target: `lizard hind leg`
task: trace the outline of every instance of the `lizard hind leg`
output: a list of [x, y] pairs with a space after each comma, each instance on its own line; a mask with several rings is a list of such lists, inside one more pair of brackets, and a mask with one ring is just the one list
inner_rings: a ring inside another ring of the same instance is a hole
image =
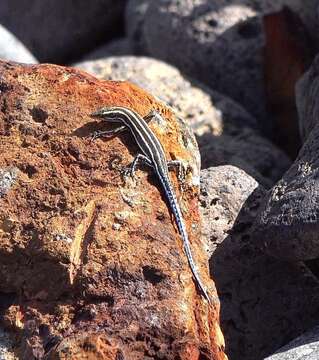
[[177, 169], [177, 175], [179, 182], [183, 183], [181, 184], [185, 183], [187, 171], [187, 168], [182, 161], [178, 160], [172, 160], [167, 162], [167, 165], [169, 169]]
[[153, 165], [150, 159], [144, 155], [142, 154], [138, 154], [134, 159], [132, 163], [127, 167], [125, 168], [123, 172], [125, 176], [131, 176], [133, 179], [135, 176], [135, 174], [137, 166], [142, 163], [151, 167], [153, 167]]
[[147, 122], [145, 123], [149, 123], [155, 119], [158, 124], [162, 124], [166, 122], [165, 121], [163, 117], [162, 117], [160, 113], [154, 110], [153, 110], [150, 112], [145, 116], [142, 118]]

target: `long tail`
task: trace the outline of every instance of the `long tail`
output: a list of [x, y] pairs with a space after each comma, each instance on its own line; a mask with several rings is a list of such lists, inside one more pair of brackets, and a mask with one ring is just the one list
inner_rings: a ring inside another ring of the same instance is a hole
[[174, 215], [177, 226], [183, 241], [184, 250], [187, 257], [190, 268], [192, 272], [195, 283], [200, 292], [206, 299], [211, 304], [211, 300], [204, 286], [196, 269], [196, 266], [192, 254], [189, 240], [182, 213], [179, 205], [175, 195], [172, 189], [172, 185], [165, 179], [161, 178], [161, 182], [163, 186], [165, 191], [172, 211]]

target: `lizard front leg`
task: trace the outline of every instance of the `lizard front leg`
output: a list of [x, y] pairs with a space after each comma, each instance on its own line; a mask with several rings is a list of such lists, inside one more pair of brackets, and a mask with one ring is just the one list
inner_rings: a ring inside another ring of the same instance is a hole
[[92, 141], [93, 141], [99, 138], [106, 137], [111, 137], [116, 135], [128, 129], [127, 128], [127, 127], [123, 125], [122, 125], [110, 130], [102, 130], [96, 131], [91, 135], [90, 136]]

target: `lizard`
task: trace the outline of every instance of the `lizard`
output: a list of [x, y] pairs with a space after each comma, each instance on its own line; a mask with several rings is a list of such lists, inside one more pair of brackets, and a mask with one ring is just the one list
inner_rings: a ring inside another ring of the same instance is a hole
[[[170, 207], [175, 219], [176, 224], [183, 241], [183, 246], [193, 277], [195, 283], [201, 295], [210, 303], [210, 297], [202, 282], [195, 265], [192, 254], [188, 235], [181, 210], [171, 181], [169, 175], [169, 167], [178, 166], [181, 171], [182, 165], [181, 161], [175, 160], [167, 161], [163, 147], [159, 140], [149, 126], [148, 123], [154, 116], [161, 116], [158, 112], [152, 112], [143, 118], [135, 111], [126, 107], [116, 106], [111, 107], [103, 107], [92, 113], [90, 117], [101, 118], [109, 122], [121, 124], [112, 130], [100, 131], [93, 133], [93, 139], [105, 136], [113, 136], [129, 129], [142, 153], [138, 154], [128, 168], [129, 173], [133, 178], [138, 163], [143, 163], [151, 167], [156, 174], [161, 184]], [[179, 175], [179, 180], [182, 178]]]

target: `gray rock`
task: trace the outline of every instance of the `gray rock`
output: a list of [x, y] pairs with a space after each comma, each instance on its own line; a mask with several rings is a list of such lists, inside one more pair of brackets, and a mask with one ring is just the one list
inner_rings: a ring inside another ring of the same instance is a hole
[[291, 8], [296, 14], [298, 14], [306, 27], [310, 35], [316, 42], [317, 46], [319, 46], [319, 11], [318, 0], [306, 0], [308, 1], [300, 0], [284, 0], [284, 4]]
[[128, 37], [131, 41], [135, 54], [140, 55], [148, 55], [146, 40], [144, 36], [143, 29], [144, 25], [145, 15], [151, 0], [129, 0], [126, 7], [125, 19], [126, 29], [126, 33]]
[[273, 188], [266, 198], [260, 214], [256, 223], [256, 235], [262, 248], [268, 253], [279, 258], [289, 260], [305, 260], [319, 257], [319, 241], [318, 237], [319, 225], [318, 215], [319, 211], [319, 159], [318, 155], [319, 147], [318, 101], [319, 97], [319, 56], [313, 64], [311, 68], [301, 81], [297, 93], [302, 135], [305, 142], [295, 161], [285, 175]]
[[[303, 0], [282, 0], [274, 2], [273, 0], [263, 0], [261, 1], [255, 1], [254, 5], [251, 1], [250, 5], [258, 11], [262, 10], [267, 13], [281, 10], [283, 6], [287, 6], [297, 14], [298, 14], [307, 28], [310, 35], [319, 42], [319, 30], [318, 28], [319, 24], [318, 20], [319, 16], [319, 8], [317, 0], [307, 0], [307, 3]], [[148, 54], [146, 39], [144, 33], [144, 20], [148, 7], [153, 0], [128, 0], [126, 8], [126, 32], [134, 44], [134, 48], [139, 49], [138, 54], [144, 55]]]
[[221, 325], [226, 344], [226, 352], [230, 360], [261, 360], [297, 336], [318, 323], [319, 319], [319, 281], [307, 267], [301, 262], [290, 263], [280, 261], [263, 253], [255, 242], [252, 225], [266, 192], [258, 183], [243, 171], [231, 166], [221, 166], [201, 171], [200, 207], [204, 242], [211, 252], [210, 265], [211, 274], [214, 279], [221, 303]]
[[271, 187], [282, 175], [289, 167], [291, 162], [285, 154], [268, 140], [263, 137], [253, 129], [246, 127], [238, 130], [230, 135], [226, 134], [214, 137], [208, 134], [198, 137], [198, 141], [202, 160], [202, 168], [208, 168], [212, 166], [226, 165], [228, 164], [236, 166], [242, 169], [257, 180], [262, 185], [267, 188]]
[[[244, 171], [235, 166], [227, 165], [207, 168], [201, 171], [201, 179], [200, 204], [202, 227], [202, 235], [204, 239], [204, 243], [208, 244], [210, 257], [219, 245], [227, 238], [243, 205], [251, 194], [258, 188], [259, 184], [254, 178], [250, 176]], [[261, 199], [264, 194], [265, 190], [259, 190]]]
[[111, 57], [95, 61], [83, 62], [74, 65], [102, 79], [119, 80], [128, 80], [138, 85], [169, 105], [172, 106], [179, 116], [186, 120], [192, 127], [197, 136], [201, 136], [206, 133], [216, 135], [223, 133], [232, 133], [236, 130], [246, 126], [257, 128], [257, 122], [252, 116], [239, 105], [230, 99], [216, 92], [211, 90], [200, 84], [184, 77], [176, 68], [158, 60], [145, 57], [125, 56], [120, 57]]
[[254, 18], [258, 13], [248, 6], [230, 6], [233, 1], [221, 0], [216, 1], [206, 0], [187, 1], [169, 0], [159, 0], [150, 4], [145, 17], [144, 32], [147, 43], [147, 47], [150, 54], [173, 64], [189, 75], [202, 81], [219, 91], [237, 100], [255, 115], [259, 116], [265, 112], [262, 103], [263, 96], [262, 88], [262, 55], [260, 51], [263, 41], [260, 21]]
[[7, 29], [0, 25], [0, 59], [10, 60], [23, 63], [37, 63], [36, 59], [26, 47], [11, 33]]
[[[262, 119], [266, 118], [264, 93], [263, 64], [263, 55], [264, 37], [261, 14], [279, 10], [283, 4], [290, 4], [289, 0], [272, 1], [268, 0], [242, 0], [239, 5], [238, 0], [159, 0], [150, 2], [144, 17], [144, 21], [139, 21], [143, 42], [147, 42], [147, 52], [152, 56], [159, 58], [175, 65], [187, 74], [207, 84], [216, 90], [225, 94], [238, 101], [252, 114]], [[293, 4], [298, 3], [299, 8], [306, 7], [303, 0], [294, 0]], [[313, 6], [309, 12], [313, 11]]]
[[319, 325], [299, 337], [280, 349], [273, 355], [266, 358], [265, 360], [318, 360], [319, 356]]
[[21, 40], [41, 62], [47, 61], [54, 62], [65, 62], [72, 58], [79, 56], [92, 49], [103, 40], [109, 39], [124, 10], [125, 0], [111, 1], [113, 0], [94, 0], [88, 1], [84, 0], [70, 1], [44, 0], [32, 0], [28, 1], [14, 0], [1, 0], [0, 5], [0, 23]]
[[121, 38], [112, 41], [108, 43], [97, 48], [88, 54], [87, 54], [83, 57], [82, 61], [87, 61], [99, 59], [107, 57], [116, 56], [131, 55], [133, 54], [133, 50], [132, 45], [129, 38]]
[[299, 125], [301, 137], [303, 142], [305, 142], [310, 133], [313, 129], [318, 123], [319, 103], [316, 98], [319, 93], [319, 85], [318, 74], [317, 72], [319, 68], [319, 56], [317, 56], [313, 62], [311, 67], [296, 84], [296, 96], [297, 106], [299, 114]]

